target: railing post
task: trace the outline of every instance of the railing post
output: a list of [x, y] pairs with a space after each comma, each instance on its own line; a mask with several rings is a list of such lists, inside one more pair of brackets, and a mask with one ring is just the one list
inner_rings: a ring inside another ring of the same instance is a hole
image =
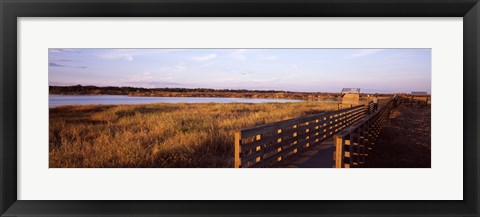
[[356, 143], [357, 162], [357, 166], [360, 167], [361, 161], [361, 140], [360, 142], [361, 138], [361, 128], [359, 127], [355, 130], [357, 131], [356, 138], [356, 140], [355, 138], [357, 145]]
[[343, 144], [343, 138], [339, 136], [335, 135], [334, 137], [335, 147], [336, 145], [335, 158], [335, 168], [343, 168], [344, 166], [344, 160], [343, 155], [344, 157]]
[[234, 136], [235, 141], [234, 152], [234, 167], [236, 168], [240, 168], [241, 166], [241, 160], [240, 156], [241, 148], [241, 131], [237, 131], [239, 132], [235, 132]]
[[349, 136], [349, 167], [353, 167], [354, 165], [353, 166], [354, 160], [353, 162], [354, 157], [354, 153], [353, 146], [354, 148], [353, 134], [352, 136], [353, 132], [354, 131], [352, 131]]
[[362, 161], [365, 165], [366, 161], [366, 152], [367, 146], [368, 141], [366, 137], [366, 127], [364, 123], [362, 126], [362, 138], [363, 136], [362, 145]]
[[366, 106], [366, 113], [365, 111], [366, 115], [368, 115], [370, 114], [370, 103], [367, 103]]

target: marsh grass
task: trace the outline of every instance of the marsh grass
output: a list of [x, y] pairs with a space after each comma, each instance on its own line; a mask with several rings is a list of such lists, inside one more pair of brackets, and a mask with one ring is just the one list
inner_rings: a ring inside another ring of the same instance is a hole
[[305, 102], [299, 103], [263, 103], [259, 104], [233, 103], [224, 104], [216, 103], [189, 104], [183, 103], [173, 104], [165, 103], [138, 105], [108, 105], [64, 106], [50, 109], [49, 126], [49, 166], [53, 168], [132, 167], [157, 167], [161, 168], [170, 167], [181, 168], [204, 167], [233, 167], [234, 132], [242, 128], [298, 117], [304, 115], [317, 113], [323, 111], [336, 109], [337, 105], [333, 103]]

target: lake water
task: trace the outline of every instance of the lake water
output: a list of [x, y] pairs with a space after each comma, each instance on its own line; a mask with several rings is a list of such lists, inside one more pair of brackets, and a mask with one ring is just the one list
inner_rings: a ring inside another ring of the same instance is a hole
[[137, 96], [115, 95], [63, 95], [49, 94], [49, 108], [60, 106], [67, 105], [106, 104], [137, 104], [160, 103], [260, 103], [275, 102], [279, 103], [296, 102], [302, 102], [302, 100], [278, 99], [264, 99], [242, 98], [223, 98], [201, 97], [141, 97]]

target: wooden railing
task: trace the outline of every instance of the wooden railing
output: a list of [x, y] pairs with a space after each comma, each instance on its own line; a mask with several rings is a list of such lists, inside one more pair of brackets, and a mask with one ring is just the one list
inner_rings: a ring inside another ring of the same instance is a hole
[[368, 115], [374, 112], [374, 104], [372, 100], [371, 103], [370, 101], [367, 105], [366, 103], [366, 115]]
[[235, 133], [235, 156], [234, 165], [236, 168], [243, 167], [275, 167], [282, 163], [287, 159], [300, 154], [306, 150], [317, 145], [364, 117], [369, 107], [364, 105], [359, 105], [354, 107], [308, 116], [273, 123], [249, 128], [245, 128]]
[[411, 95], [409, 96], [404, 96], [400, 99], [406, 104], [410, 104], [411, 108], [413, 105], [414, 104], [422, 104], [426, 105], [431, 104], [431, 96], [429, 95]]
[[370, 150], [374, 147], [376, 141], [382, 129], [384, 124], [387, 120], [392, 108], [398, 106], [399, 100], [398, 98], [392, 98], [383, 107], [364, 118], [355, 124], [334, 135], [335, 150], [334, 154], [335, 166], [337, 168], [341, 168], [360, 167], [365, 164], [367, 158]]

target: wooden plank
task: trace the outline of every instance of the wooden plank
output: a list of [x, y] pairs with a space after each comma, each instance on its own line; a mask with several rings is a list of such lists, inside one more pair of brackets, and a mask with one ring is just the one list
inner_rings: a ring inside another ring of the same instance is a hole
[[343, 166], [343, 138], [339, 136], [335, 135], [334, 137], [335, 147], [336, 145], [335, 152], [336, 153], [335, 160], [335, 167], [338, 168], [342, 168]]
[[240, 156], [241, 148], [240, 143], [241, 145], [241, 132], [235, 132], [234, 136], [235, 141], [234, 152], [234, 167], [236, 168], [240, 168], [241, 166], [241, 160]]

